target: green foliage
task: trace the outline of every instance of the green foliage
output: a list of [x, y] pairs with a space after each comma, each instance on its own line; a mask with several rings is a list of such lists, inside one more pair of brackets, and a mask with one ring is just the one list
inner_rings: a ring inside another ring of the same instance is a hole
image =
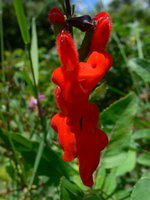
[[[10, 143], [13, 143], [16, 152], [13, 153], [17, 153], [21, 154], [23, 160], [23, 164], [26, 169], [26, 167], [28, 168], [32, 166], [33, 166], [35, 157], [38, 149], [38, 143], [33, 141], [31, 141], [23, 137], [19, 134], [14, 133], [12, 132], [8, 132], [1, 130], [0, 131], [0, 136], [3, 141], [4, 141], [7, 148], [12, 149], [12, 144]], [[49, 184], [54, 184], [58, 185], [60, 180], [60, 177], [66, 175], [66, 177], [68, 177], [68, 173], [67, 171], [69, 168], [55, 152], [49, 148], [45, 147], [41, 160], [37, 175], [40, 175], [49, 177]], [[26, 178], [29, 179], [31, 174], [30, 175], [31, 171]], [[11, 142], [10, 139], [9, 139], [11, 136]], [[26, 165], [27, 163], [27, 167]]]
[[22, 1], [20, 0], [15, 0], [13, 1], [14, 5], [16, 14], [19, 26], [21, 31], [22, 37], [24, 41], [25, 44], [28, 44], [30, 41], [30, 37], [28, 28], [26, 18], [24, 13], [24, 9], [22, 3]]
[[[109, 144], [105, 150], [101, 152], [101, 158], [100, 165], [94, 175], [95, 184], [91, 189], [82, 184], [78, 171], [78, 164], [76, 160], [72, 162], [64, 162], [62, 159], [62, 153], [57, 141], [57, 135], [50, 127], [49, 123], [51, 118], [58, 110], [54, 98], [55, 85], [50, 80], [52, 72], [56, 67], [60, 66], [54, 40], [55, 39], [47, 19], [48, 11], [50, 7], [64, 7], [64, 1], [59, 0], [60, 6], [55, 2], [50, 0], [48, 1], [29, 1], [13, 0], [13, 6], [11, 1], [0, 1], [2, 14], [0, 12], [1, 20], [1, 33], [4, 32], [4, 38], [0, 34], [0, 39], [4, 42], [5, 52], [1, 46], [1, 64], [4, 70], [0, 69], [0, 117], [0, 199], [48, 200], [142, 200], [150, 200], [150, 193], [149, 189], [150, 181], [150, 114], [149, 110], [150, 106], [150, 96], [149, 92], [150, 84], [150, 62], [149, 58], [150, 50], [150, 29], [149, 27], [150, 17], [148, 9], [149, 1], [144, 0], [141, 4], [136, 1], [119, 1], [113, 0], [108, 9], [113, 22], [113, 33], [107, 50], [113, 55], [113, 65], [104, 78], [102, 83], [98, 84], [92, 92], [90, 96], [90, 102], [95, 102], [101, 111], [99, 125], [107, 133], [109, 140]], [[45, 99], [39, 102], [32, 111], [29, 107], [29, 103], [32, 97], [36, 98], [39, 93], [45, 94]], [[78, 46], [82, 43], [83, 35], [75, 29], [73, 37], [77, 40]], [[86, 44], [87, 49], [81, 48], [83, 59], [89, 47], [87, 41], [90, 35], [85, 37], [82, 48]], [[21, 38], [24, 40], [21, 44]], [[101, 7], [100, 3], [97, 8]], [[143, 6], [147, 4], [147, 8]]]
[[60, 184], [60, 198], [63, 200], [80, 200], [82, 199], [84, 194], [80, 188], [74, 184], [70, 182], [64, 177], [62, 177]]
[[32, 35], [31, 50], [31, 58], [33, 66], [33, 68], [35, 79], [36, 84], [38, 85], [38, 71], [39, 65], [38, 58], [39, 60], [38, 55], [38, 47], [37, 36], [36, 25], [34, 17], [32, 20]]
[[[111, 139], [108, 147], [107, 154], [108, 154], [112, 155], [117, 153], [118, 156], [118, 151], [120, 151], [128, 147], [130, 142], [133, 125], [133, 119], [137, 111], [138, 104], [138, 100], [137, 96], [133, 93], [131, 93], [126, 96], [113, 104], [102, 112], [101, 115], [101, 122], [104, 128], [104, 132], [105, 131], [110, 135], [110, 139]], [[120, 161], [121, 160], [117, 161], [120, 162]], [[128, 127], [127, 125], [128, 123]]]
[[131, 200], [136, 200], [134, 199], [139, 200], [150, 200], [150, 191], [148, 186], [150, 185], [150, 178], [141, 178], [136, 184], [133, 189], [131, 196]]
[[136, 58], [137, 59], [133, 59], [129, 60], [129, 63], [128, 63], [130, 70], [136, 73], [145, 83], [149, 83], [150, 81], [150, 62], [147, 60]]

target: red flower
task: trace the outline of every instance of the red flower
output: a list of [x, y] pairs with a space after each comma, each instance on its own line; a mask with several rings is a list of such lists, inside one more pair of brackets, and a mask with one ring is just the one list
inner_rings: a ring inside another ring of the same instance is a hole
[[76, 49], [71, 36], [69, 33], [62, 31], [57, 38], [57, 44], [59, 56], [62, 63], [62, 67], [57, 68], [52, 75], [52, 81], [60, 87], [56, 88], [55, 94], [56, 100], [58, 106], [65, 115], [69, 116], [71, 121], [77, 119], [79, 120], [82, 113], [84, 113], [88, 100], [88, 97], [91, 91], [95, 86], [103, 77], [106, 72], [111, 66], [112, 60], [111, 56], [107, 53], [102, 54], [97, 52], [93, 52], [88, 59], [87, 62], [80, 62], [79, 64], [78, 55]]
[[97, 106], [94, 104], [88, 104], [88, 98], [90, 93], [99, 81], [101, 81], [107, 70], [111, 67], [112, 63], [112, 58], [110, 54], [105, 51], [106, 46], [108, 41], [111, 29], [111, 22], [107, 13], [103, 12], [95, 16], [94, 19], [96, 23], [96, 27], [92, 39], [90, 55], [86, 62], [79, 62], [78, 54], [71, 36], [68, 32], [62, 31], [57, 37], [57, 46], [58, 52], [62, 66], [54, 70], [52, 76], [52, 80], [57, 86], [55, 93], [56, 102], [61, 111], [60, 113], [55, 115], [52, 119], [51, 124], [52, 128], [58, 133], [58, 140], [62, 149], [64, 150], [63, 159], [66, 161], [70, 161], [77, 157], [79, 161], [79, 169], [81, 178], [84, 184], [88, 186], [93, 186], [93, 173], [96, 169], [98, 165], [100, 158], [100, 153], [105, 147], [108, 143], [108, 139], [106, 134], [98, 128], [98, 120], [99, 112]]
[[75, 122], [72, 124], [68, 124], [68, 120], [66, 116], [65, 116], [61, 113], [57, 114], [52, 118], [51, 125], [54, 130], [58, 133], [58, 140], [62, 149], [64, 150], [63, 159], [65, 161], [70, 161], [77, 157], [78, 157], [79, 161], [79, 169], [81, 178], [84, 184], [88, 186], [92, 186], [93, 184], [93, 179], [92, 175], [93, 173], [96, 169], [99, 163], [100, 157], [100, 151], [102, 151], [108, 143], [108, 139], [106, 134], [101, 130], [97, 128], [98, 122], [98, 117], [99, 113], [97, 108], [95, 104], [88, 104], [86, 110], [86, 111], [79, 121]]

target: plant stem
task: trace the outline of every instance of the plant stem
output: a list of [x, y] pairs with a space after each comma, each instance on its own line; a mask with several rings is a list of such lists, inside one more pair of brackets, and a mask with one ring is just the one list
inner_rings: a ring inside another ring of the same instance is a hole
[[123, 58], [126, 64], [127, 64], [128, 60], [126, 54], [122, 45], [119, 40], [119, 39], [116, 33], [114, 31], [113, 35], [112, 35], [117, 44], [119, 48]]
[[142, 47], [142, 41], [141, 43], [139, 32], [136, 32], [136, 36], [137, 44], [138, 54], [139, 58], [143, 59], [144, 57]]
[[[72, 17], [71, 14], [71, 9], [70, 0], [65, 0], [65, 2], [66, 10], [65, 8], [67, 19], [70, 19]], [[69, 31], [73, 37], [73, 29], [71, 25], [69, 25]]]
[[[120, 41], [116, 33], [113, 33], [113, 37], [117, 44], [119, 48], [123, 58], [126, 65], [128, 65], [128, 58], [124, 50], [123, 46]], [[130, 68], [127, 69], [129, 70], [131, 77], [132, 81], [136, 87], [137, 84], [136, 83], [135, 77], [131, 70], [130, 69]], [[138, 96], [140, 93], [140, 91], [138, 87], [134, 88], [136, 89]]]
[[65, 0], [66, 8], [67, 13], [66, 14], [69, 19], [71, 16], [71, 11], [70, 0]]
[[[8, 137], [11, 147], [14, 157], [15, 164], [16, 166], [17, 172], [20, 177], [22, 182], [23, 182], [24, 186], [26, 185], [26, 181], [23, 167], [19, 159], [17, 151], [16, 152], [15, 147], [13, 141], [11, 137], [11, 133], [9, 131], [8, 136]], [[20, 173], [17, 165], [19, 165], [20, 169], [21, 169], [21, 173]]]
[[4, 59], [4, 45], [3, 30], [3, 13], [2, 2], [4, 1], [0, 0], [0, 41], [1, 45], [0, 43], [1, 58], [2, 73], [2, 81], [5, 82], [5, 77], [4, 64], [3, 65]]
[[33, 65], [30, 52], [30, 47], [28, 44], [26, 47], [27, 49], [30, 62], [31, 69], [33, 81], [33, 83], [35, 91], [35, 96], [37, 100], [38, 112], [39, 117], [42, 129], [44, 134], [41, 136], [43, 136], [38, 148], [38, 149], [35, 160], [33, 168], [32, 176], [31, 176], [28, 188], [29, 188], [30, 191], [32, 188], [33, 183], [39, 166], [43, 151], [44, 151], [44, 145], [46, 141], [47, 131], [46, 121], [44, 116], [43, 116], [40, 102], [38, 94], [39, 93], [38, 90], [38, 86], [36, 84], [35, 76], [33, 68]]

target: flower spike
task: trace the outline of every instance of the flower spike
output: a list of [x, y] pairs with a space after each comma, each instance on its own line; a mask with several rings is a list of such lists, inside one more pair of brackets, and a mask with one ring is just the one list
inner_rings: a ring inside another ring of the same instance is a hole
[[[106, 72], [112, 66], [112, 58], [110, 54], [105, 51], [109, 38], [111, 30], [111, 21], [107, 12], [101, 12], [96, 15], [92, 21], [94, 21], [95, 28], [90, 29], [90, 34], [83, 43], [89, 42], [88, 39], [91, 38], [91, 47], [87, 48], [86, 55], [90, 52], [86, 62], [79, 62], [78, 55], [72, 36], [66, 30], [61, 30], [57, 36], [57, 47], [58, 53], [62, 66], [54, 70], [52, 74], [52, 80], [57, 86], [55, 92], [55, 97], [57, 105], [60, 109], [60, 113], [58, 113], [52, 118], [51, 123], [52, 128], [58, 133], [58, 141], [63, 151], [63, 161], [70, 161], [77, 157], [79, 162], [79, 171], [83, 184], [90, 187], [93, 185], [93, 174], [99, 163], [101, 151], [105, 148], [108, 143], [108, 137], [103, 131], [98, 128], [99, 111], [96, 104], [89, 104], [88, 100], [90, 93], [99, 81], [101, 81]], [[85, 23], [84, 18], [74, 18], [75, 21], [69, 22], [78, 25], [78, 20], [83, 19], [83, 26]], [[56, 21], [56, 15], [54, 14], [51, 21]], [[86, 47], [83, 45], [80, 52]], [[82, 58], [86, 58], [84, 54]]]

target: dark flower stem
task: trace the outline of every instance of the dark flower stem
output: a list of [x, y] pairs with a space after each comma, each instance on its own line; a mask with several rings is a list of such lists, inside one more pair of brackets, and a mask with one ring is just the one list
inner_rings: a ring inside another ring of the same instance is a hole
[[66, 13], [68, 18], [72, 17], [71, 16], [71, 11], [70, 0], [65, 0], [66, 8], [67, 13]]
[[[71, 14], [71, 9], [70, 0], [65, 0], [66, 11], [65, 15], [66, 13], [67, 19], [70, 19], [72, 17]], [[73, 34], [73, 29], [71, 25], [68, 25], [69, 29], [69, 31], [71, 34], [72, 36]]]

